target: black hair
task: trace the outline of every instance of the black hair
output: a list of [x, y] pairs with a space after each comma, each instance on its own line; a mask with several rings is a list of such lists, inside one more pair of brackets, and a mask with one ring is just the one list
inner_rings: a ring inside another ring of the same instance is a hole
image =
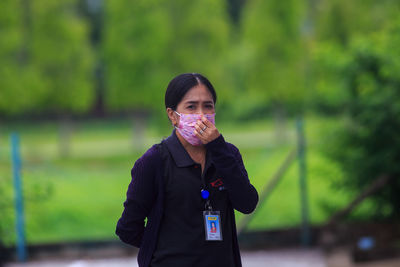
[[179, 75], [172, 79], [168, 85], [165, 95], [165, 104], [166, 108], [170, 108], [175, 111], [177, 106], [178, 105], [186, 93], [192, 88], [200, 84], [204, 85], [208, 89], [212, 96], [215, 105], [217, 98], [216, 93], [214, 87], [207, 78], [200, 74], [196, 73], [185, 73]]

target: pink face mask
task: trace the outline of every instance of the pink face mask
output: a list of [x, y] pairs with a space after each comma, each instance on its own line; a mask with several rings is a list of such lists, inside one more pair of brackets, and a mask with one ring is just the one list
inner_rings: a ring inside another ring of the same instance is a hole
[[[198, 120], [201, 120], [201, 114], [182, 114], [175, 111], [175, 113], [179, 115], [180, 119], [178, 127], [175, 127], [180, 134], [186, 141], [195, 146], [203, 145], [200, 139], [196, 136], [194, 132], [195, 128], [195, 125]], [[215, 113], [211, 114], [204, 114], [203, 116], [207, 118], [211, 123], [215, 124]]]

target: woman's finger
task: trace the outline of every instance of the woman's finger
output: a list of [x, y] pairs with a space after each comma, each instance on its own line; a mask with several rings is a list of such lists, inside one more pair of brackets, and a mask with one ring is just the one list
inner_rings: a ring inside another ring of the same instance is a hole
[[196, 126], [197, 124], [200, 128], [201, 129], [204, 131], [205, 130], [207, 129], [205, 128], [209, 128], [205, 125], [207, 124], [205, 124], [201, 121], [197, 121], [197, 122]]
[[204, 127], [202, 128], [197, 124], [193, 127], [195, 127], [195, 130], [204, 140], [205, 136], [205, 132], [204, 129], [203, 131]]
[[194, 126], [195, 128], [195, 132], [196, 130], [199, 134], [201, 131], [201, 127], [197, 124], [195, 124]]
[[202, 134], [200, 134], [199, 130], [195, 129], [194, 132], [197, 137], [201, 140], [203, 144], [205, 144], [209, 142]]
[[207, 143], [212, 141], [217, 138], [220, 134], [218, 130], [213, 123], [212, 123], [204, 117], [202, 117], [202, 119], [196, 122], [194, 126], [195, 128], [194, 132], [197, 137], [201, 140], [203, 144], [207, 144]]
[[213, 126], [215, 127], [215, 125], [211, 122], [204, 116], [202, 116], [201, 121], [204, 125], [210, 128], [214, 127]]

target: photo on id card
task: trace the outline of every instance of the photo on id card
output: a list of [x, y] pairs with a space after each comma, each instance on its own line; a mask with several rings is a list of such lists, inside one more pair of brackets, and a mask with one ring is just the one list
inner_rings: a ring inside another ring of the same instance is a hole
[[220, 219], [220, 212], [218, 211], [205, 211], [203, 212], [205, 227], [205, 237], [207, 241], [222, 241], [222, 235]]

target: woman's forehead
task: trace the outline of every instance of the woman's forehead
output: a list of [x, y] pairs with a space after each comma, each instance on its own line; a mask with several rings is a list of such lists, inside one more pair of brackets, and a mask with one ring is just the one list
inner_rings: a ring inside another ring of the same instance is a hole
[[200, 84], [190, 89], [184, 96], [182, 100], [182, 102], [186, 102], [191, 101], [197, 102], [202, 101], [200, 102], [208, 101], [212, 101], [213, 103], [213, 99], [212, 95], [207, 88], [202, 84]]

